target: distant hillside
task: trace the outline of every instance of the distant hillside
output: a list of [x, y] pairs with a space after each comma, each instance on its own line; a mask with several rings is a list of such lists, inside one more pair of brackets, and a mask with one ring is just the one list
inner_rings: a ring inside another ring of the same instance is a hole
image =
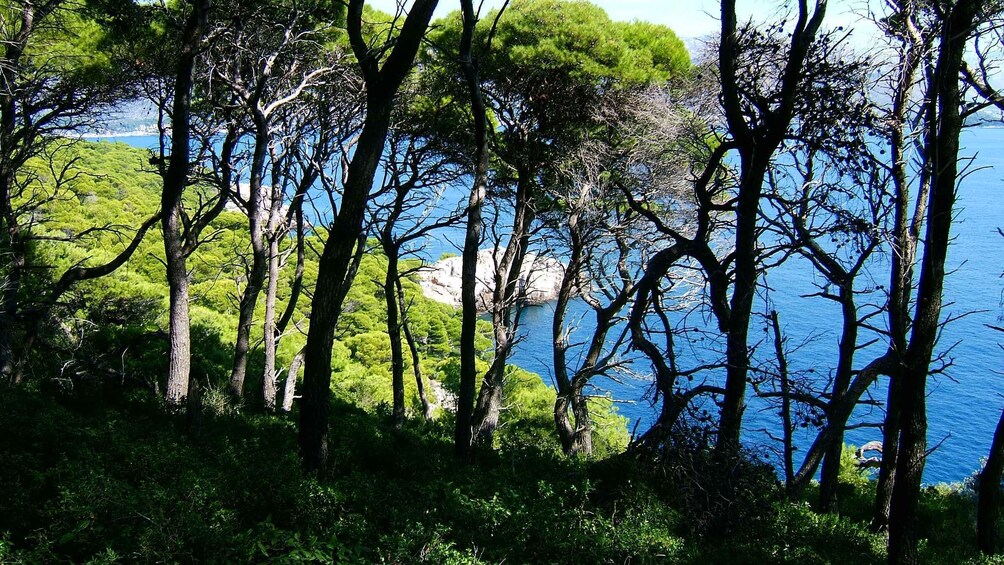
[[[112, 275], [80, 285], [68, 299], [63, 317], [75, 320], [72, 340], [62, 337], [54, 340], [56, 350], [40, 351], [35, 367], [50, 374], [68, 356], [92, 372], [123, 372], [154, 388], [166, 370], [167, 289], [163, 263], [163, 246], [159, 229], [151, 230], [131, 260]], [[49, 209], [51, 220], [40, 227], [47, 234], [73, 235], [95, 225], [115, 228], [73, 243], [49, 241], [38, 248], [39, 262], [65, 268], [75, 264], [98, 264], [117, 254], [133, 234], [132, 230], [158, 210], [161, 181], [149, 163], [149, 153], [122, 143], [78, 141], [60, 157], [73, 162], [75, 179]], [[224, 211], [206, 232], [212, 236], [189, 258], [193, 344], [193, 374], [214, 389], [222, 391], [229, 374], [238, 316], [238, 291], [245, 283], [249, 249], [247, 219], [237, 211]], [[383, 254], [372, 248], [363, 258], [358, 275], [348, 295], [334, 344], [332, 387], [335, 395], [347, 402], [372, 410], [391, 402], [390, 350], [382, 286], [387, 262]], [[419, 345], [423, 376], [442, 382], [447, 392], [457, 385], [460, 320], [457, 309], [424, 298], [417, 280], [405, 279], [409, 325]], [[511, 409], [505, 419], [533, 420], [536, 440], [557, 443], [550, 433], [554, 392], [536, 375], [511, 367]], [[598, 399], [594, 423], [599, 433], [599, 451], [619, 449], [627, 442], [626, 419], [616, 415], [603, 399]], [[284, 369], [303, 346], [309, 321], [309, 295], [299, 299], [290, 329], [280, 342], [277, 363]], [[305, 288], [312, 288], [316, 279], [318, 235], [309, 236], [304, 276]], [[295, 271], [294, 255], [283, 267], [278, 294], [278, 311], [285, 309]], [[260, 390], [262, 363], [260, 348], [250, 358], [248, 390]], [[251, 344], [261, 344], [265, 298], [260, 300]], [[405, 380], [410, 409], [421, 410], [414, 378]], [[485, 321], [478, 350], [491, 352], [490, 327]], [[187, 198], [212, 198], [213, 189], [193, 187]], [[55, 327], [49, 337], [59, 337]]]

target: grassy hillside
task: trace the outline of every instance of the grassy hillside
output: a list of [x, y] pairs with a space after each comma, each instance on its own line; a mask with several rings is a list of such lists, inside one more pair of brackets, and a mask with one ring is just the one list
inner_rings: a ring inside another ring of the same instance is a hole
[[[53, 374], [116, 374], [154, 389], [162, 388], [166, 369], [167, 287], [164, 276], [162, 239], [157, 228], [150, 231], [130, 261], [110, 276], [76, 286], [54, 317], [60, 324], [49, 324], [47, 338], [29, 365], [29, 372], [44, 378]], [[52, 220], [38, 226], [39, 235], [72, 237], [94, 227], [107, 228], [73, 241], [43, 241], [34, 248], [34, 263], [51, 266], [27, 287], [26, 294], [41, 292], [60, 272], [76, 264], [91, 265], [108, 261], [128, 243], [133, 229], [158, 210], [161, 180], [152, 170], [149, 153], [121, 143], [78, 142], [60, 151], [56, 169], [67, 168], [59, 185], [40, 168], [38, 187], [53, 195], [44, 212]], [[250, 253], [246, 220], [241, 213], [227, 210], [205, 232], [210, 235], [189, 260], [192, 304], [193, 376], [209, 388], [212, 399], [223, 403], [222, 389], [229, 372], [237, 322], [238, 293], [245, 283], [245, 268]], [[365, 255], [347, 300], [337, 333], [333, 359], [333, 389], [337, 398], [372, 411], [391, 402], [390, 356], [382, 287], [387, 261], [375, 248]], [[423, 374], [443, 383], [449, 392], [457, 383], [460, 318], [455, 309], [424, 298], [415, 280], [404, 280], [409, 322], [420, 348]], [[537, 376], [512, 368], [512, 405], [506, 420], [532, 421], [549, 430], [554, 394]], [[614, 415], [612, 405], [599, 398], [597, 414], [600, 452], [620, 450], [628, 439], [624, 419]], [[285, 368], [304, 343], [309, 320], [309, 295], [301, 297], [290, 328], [279, 344], [278, 364]], [[303, 286], [309, 290], [316, 280], [318, 235], [309, 236]], [[292, 257], [284, 266], [279, 287], [279, 312], [286, 307], [295, 268]], [[252, 354], [247, 390], [260, 391], [261, 349]], [[420, 407], [413, 378], [405, 381], [410, 407], [417, 412]], [[478, 349], [491, 355], [490, 331], [486, 321]], [[197, 186], [187, 196], [194, 201], [212, 197]], [[251, 343], [261, 343], [262, 329], [260, 322], [253, 327]], [[549, 434], [533, 432], [552, 447], [558, 446]], [[262, 297], [255, 317], [261, 321], [265, 309]], [[406, 356], [407, 370], [410, 374], [410, 356]]]

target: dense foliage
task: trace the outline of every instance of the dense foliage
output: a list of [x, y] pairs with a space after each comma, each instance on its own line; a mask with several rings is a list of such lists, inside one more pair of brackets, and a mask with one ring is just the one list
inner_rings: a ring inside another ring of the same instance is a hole
[[[77, 379], [99, 379], [115, 373], [158, 391], [165, 385], [153, 377], [165, 373], [165, 286], [161, 275], [163, 247], [156, 234], [146, 238], [134, 259], [111, 275], [77, 286], [53, 316], [63, 322], [30, 360], [31, 375], [61, 374], [69, 387]], [[51, 220], [45, 224], [45, 234], [71, 235], [94, 225], [118, 226], [118, 231], [140, 222], [157, 207], [158, 178], [147, 169], [148, 152], [121, 143], [80, 141], [62, 150], [59, 161], [70, 164], [74, 180], [46, 211]], [[197, 250], [192, 260], [192, 326], [200, 345], [194, 358], [196, 375], [210, 391], [222, 392], [229, 372], [229, 351], [233, 344], [237, 312], [236, 296], [244, 274], [243, 258], [248, 254], [246, 227], [238, 211], [226, 211], [211, 225], [212, 237]], [[389, 346], [382, 300], [386, 259], [374, 247], [362, 259], [355, 284], [350, 289], [334, 349], [332, 378], [335, 397], [365, 409], [376, 410], [390, 402]], [[443, 383], [444, 401], [455, 386], [456, 344], [460, 330], [457, 310], [423, 297], [417, 281], [407, 277], [403, 282], [409, 306], [409, 324], [420, 346], [423, 373]], [[511, 391], [515, 401], [506, 421], [535, 423], [534, 441], [555, 442], [546, 432], [553, 394], [538, 376], [512, 367]], [[123, 245], [121, 235], [115, 230], [69, 244], [62, 242], [40, 243], [33, 252], [57, 271], [79, 262], [99, 262]], [[627, 441], [625, 420], [611, 412], [600, 420], [607, 454], [622, 450]], [[302, 330], [294, 330], [281, 343], [279, 364], [286, 368], [303, 343]], [[279, 291], [280, 303], [288, 296], [293, 265], [286, 263]], [[308, 286], [316, 275], [316, 255], [309, 254], [304, 273]], [[419, 409], [412, 379], [406, 382], [411, 410]], [[478, 345], [481, 350], [491, 349], [486, 329]], [[40, 290], [50, 283], [42, 276], [33, 282]], [[300, 303], [300, 316], [306, 318], [308, 305]], [[418, 260], [412, 259], [404, 267], [413, 267]], [[261, 340], [260, 326], [253, 338]], [[215, 401], [228, 404], [221, 396]]]
[[[209, 416], [198, 439], [190, 438], [183, 421], [165, 414], [160, 403], [134, 389], [79, 382], [73, 389], [22, 390], [4, 388], [0, 397], [0, 429], [4, 430], [0, 476], [0, 560], [25, 563], [63, 561], [104, 563], [146, 561], [263, 562], [305, 561], [351, 563], [396, 562], [463, 563], [531, 562], [598, 563], [665, 560], [683, 563], [870, 563], [884, 560], [884, 537], [867, 532], [872, 486], [866, 481], [849, 481], [844, 516], [816, 514], [807, 503], [771, 502], [772, 492], [763, 492], [765, 508], [744, 528], [724, 539], [713, 532], [697, 537], [692, 520], [700, 506], [687, 507], [666, 478], [643, 473], [615, 460], [591, 464], [562, 459], [532, 443], [513, 445], [476, 466], [457, 466], [453, 461], [449, 425], [411, 425], [396, 432], [385, 416], [335, 402], [334, 471], [321, 479], [301, 475], [290, 419], [256, 414]], [[925, 563], [977, 563], [972, 537], [972, 491], [942, 485], [924, 490], [921, 511]]]

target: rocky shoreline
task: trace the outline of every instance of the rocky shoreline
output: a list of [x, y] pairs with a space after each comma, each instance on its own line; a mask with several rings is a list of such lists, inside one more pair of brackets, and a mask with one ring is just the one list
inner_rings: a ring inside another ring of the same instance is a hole
[[[564, 265], [556, 259], [528, 253], [524, 261], [520, 274], [519, 283], [525, 294], [525, 303], [533, 305], [538, 305], [557, 299], [565, 269]], [[439, 302], [456, 307], [461, 307], [461, 287], [462, 257], [449, 257], [419, 270], [420, 283], [425, 296]], [[497, 258], [501, 257], [501, 250], [487, 250], [479, 251], [477, 269], [477, 283], [475, 291], [479, 311], [488, 311], [491, 304], [494, 287], [493, 275]]]

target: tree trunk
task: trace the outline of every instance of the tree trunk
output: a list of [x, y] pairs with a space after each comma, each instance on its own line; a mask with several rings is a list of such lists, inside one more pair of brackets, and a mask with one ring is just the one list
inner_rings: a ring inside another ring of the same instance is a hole
[[[620, 252], [617, 268], [621, 286], [616, 293], [609, 294], [610, 302], [605, 306], [592, 298], [584, 297], [595, 313], [595, 327], [587, 349], [573, 375], [570, 378], [567, 358], [568, 338], [565, 317], [568, 305], [576, 290], [583, 291], [579, 287], [587, 271], [585, 267], [587, 245], [580, 222], [583, 217], [578, 212], [571, 212], [567, 220], [568, 231], [571, 244], [569, 260], [561, 282], [552, 320], [554, 375], [557, 389], [554, 416], [557, 431], [565, 455], [581, 454], [592, 455], [592, 426], [585, 389], [591, 378], [602, 371], [599, 366], [608, 334], [615, 316], [627, 303], [631, 293], [630, 276], [626, 268], [630, 247], [616, 234], [615, 238]], [[574, 424], [569, 418], [569, 410], [574, 420]]]
[[384, 244], [384, 248], [387, 253], [388, 265], [384, 285], [384, 291], [387, 314], [387, 330], [390, 341], [392, 378], [392, 418], [395, 429], [403, 426], [405, 418], [404, 362], [402, 343], [401, 328], [399, 320], [398, 300], [396, 290], [396, 280], [398, 276], [398, 255], [396, 247], [392, 244], [388, 245]]
[[[339, 214], [328, 235], [318, 266], [318, 276], [311, 308], [310, 327], [304, 354], [304, 380], [302, 390], [299, 426], [299, 444], [307, 471], [319, 471], [326, 465], [328, 451], [327, 446], [331, 359], [335, 326], [339, 318], [344, 297], [343, 288], [351, 283], [347, 279], [353, 254], [362, 225], [367, 198], [386, 135], [390, 114], [390, 103], [373, 100], [368, 106], [367, 120], [352, 160]], [[378, 96], [371, 92], [367, 98], [373, 99]]]
[[278, 334], [275, 323], [278, 280], [280, 275], [279, 243], [277, 237], [269, 237], [268, 267], [268, 280], [266, 292], [264, 331], [264, 353], [263, 392], [264, 406], [267, 411], [274, 411], [276, 403], [277, 387], [276, 362], [276, 354]]
[[496, 349], [496, 356], [482, 380], [474, 412], [474, 443], [491, 448], [495, 431], [498, 427], [501, 412], [507, 353], [500, 355], [499, 351], [507, 351], [511, 344], [504, 326], [500, 326], [495, 333]]
[[10, 194], [13, 182], [12, 175], [2, 174], [0, 178], [0, 204], [3, 208], [0, 223], [4, 229], [0, 236], [5, 239], [2, 251], [9, 256], [7, 268], [9, 273], [0, 283], [2, 287], [2, 303], [0, 303], [0, 377], [18, 384], [20, 372], [15, 366], [15, 358], [13, 346], [20, 305], [21, 280], [26, 263], [26, 247], [22, 239], [19, 226], [13, 212], [10, 208]]
[[520, 304], [522, 298], [521, 279], [522, 266], [528, 250], [530, 226], [534, 216], [530, 206], [531, 184], [528, 170], [520, 168], [517, 173], [517, 183], [512, 234], [501, 259], [497, 259], [491, 308], [495, 345], [495, 357], [483, 379], [474, 413], [474, 443], [488, 446], [492, 445], [494, 433], [498, 426], [501, 411], [507, 361], [517, 335]]
[[[831, 392], [833, 400], [846, 396], [852, 378], [854, 358], [858, 347], [858, 319], [854, 298], [853, 277], [847, 276], [840, 289], [840, 299], [843, 328], [840, 343], [836, 373]], [[839, 502], [837, 494], [839, 483], [839, 473], [843, 448], [845, 421], [835, 429], [835, 434], [823, 460], [820, 487], [820, 510], [829, 513], [839, 513]]]
[[401, 325], [412, 357], [413, 371], [416, 381], [418, 395], [423, 407], [423, 415], [426, 421], [432, 422], [433, 418], [432, 406], [426, 393], [421, 370], [421, 361], [418, 347], [409, 325], [405, 303], [405, 298], [403, 288], [400, 277], [396, 277], [395, 283], [401, 317]]
[[[305, 197], [307, 184], [302, 183], [293, 199], [290, 209], [296, 228], [296, 238], [295, 242], [296, 262], [294, 276], [290, 291], [290, 296], [284, 310], [277, 323], [276, 328], [280, 334], [285, 331], [292, 319], [302, 292], [305, 263], [304, 219], [303, 220], [302, 204]], [[315, 174], [311, 179], [311, 185], [316, 178]], [[291, 217], [287, 214], [287, 222]]]
[[810, 14], [809, 2], [801, 2], [782, 76], [777, 87], [778, 106], [769, 110], [751, 128], [747, 113], [742, 104], [737, 80], [738, 72], [737, 20], [735, 0], [724, 0], [721, 4], [722, 35], [719, 48], [719, 64], [722, 86], [722, 100], [730, 133], [735, 140], [740, 158], [740, 184], [735, 206], [735, 235], [733, 292], [730, 303], [731, 310], [727, 325], [726, 353], [727, 369], [715, 455], [727, 461], [739, 455], [742, 422], [746, 401], [746, 387], [749, 368], [748, 332], [753, 302], [758, 278], [759, 254], [757, 247], [760, 201], [765, 177], [773, 154], [786, 135], [795, 112], [795, 101], [808, 50], [820, 27], [826, 10], [826, 0], [817, 0]]
[[875, 505], [870, 528], [874, 533], [884, 531], [888, 528], [890, 507], [893, 491], [900, 430], [900, 400], [902, 395], [901, 388], [902, 377], [895, 374], [890, 377], [887, 394], [886, 415], [883, 425], [883, 445], [882, 460], [878, 475]]
[[770, 314], [771, 327], [773, 332], [773, 337], [775, 356], [778, 363], [778, 374], [780, 381], [780, 388], [782, 405], [781, 409], [783, 442], [783, 457], [785, 485], [786, 490], [790, 493], [794, 479], [794, 462], [793, 428], [791, 416], [791, 393], [787, 360], [784, 348], [784, 340], [777, 311], [773, 310]]
[[460, 64], [470, 96], [474, 138], [474, 168], [473, 182], [467, 208], [467, 220], [462, 258], [461, 288], [462, 320], [460, 351], [460, 382], [457, 406], [454, 440], [455, 454], [464, 462], [470, 462], [473, 437], [473, 415], [477, 376], [477, 353], [475, 345], [478, 313], [476, 295], [478, 254], [482, 239], [482, 207], [487, 194], [488, 150], [487, 117], [477, 66], [473, 58], [472, 40], [477, 21], [473, 6], [473, 0], [461, 0], [463, 20], [463, 31], [460, 48]]
[[[7, 267], [8, 275], [0, 281], [2, 297], [0, 304], [0, 377], [17, 384], [19, 380], [14, 358], [15, 328], [18, 321], [20, 305], [19, 301], [23, 272], [26, 265], [27, 249], [23, 240], [13, 202], [15, 177], [17, 170], [17, 162], [11, 162], [5, 157], [0, 164], [0, 239], [0, 258], [10, 257]], [[0, 65], [0, 79], [4, 86], [0, 95], [0, 148], [8, 154], [16, 150], [19, 145], [16, 140], [18, 106], [13, 90], [18, 85], [21, 60], [29, 38], [34, 30], [35, 14], [34, 3], [24, 1], [20, 18], [12, 17], [11, 26], [15, 25], [13, 20], [20, 19], [20, 28], [13, 40], [0, 45], [3, 55]]]
[[572, 402], [572, 411], [576, 426], [569, 454], [574, 455], [580, 453], [587, 456], [592, 455], [593, 451], [592, 434], [592, 424], [588, 404], [588, 400], [584, 390], [585, 381], [579, 380], [576, 385], [573, 391]]
[[[17, 323], [21, 285], [21, 278], [25, 265], [25, 248], [17, 221], [11, 208], [10, 196], [14, 180], [11, 175], [0, 174], [0, 224], [3, 228], [3, 232], [0, 236], [4, 238], [3, 246], [0, 250], [0, 256], [9, 255], [7, 266], [8, 274], [0, 282], [3, 297], [0, 306], [0, 376], [17, 384], [19, 372], [14, 365], [14, 329]], [[6, 122], [8, 111], [5, 107], [3, 117]]]
[[900, 438], [890, 508], [888, 562], [895, 564], [912, 564], [920, 562], [917, 548], [916, 513], [926, 455], [926, 433], [927, 429], [926, 406], [926, 387], [927, 371], [907, 371], [903, 389]]
[[351, 281], [351, 264], [354, 249], [360, 236], [367, 202], [377, 166], [385, 144], [395, 95], [402, 81], [410, 70], [438, 0], [416, 0], [403, 24], [393, 49], [384, 59], [383, 68], [379, 68], [378, 55], [370, 51], [363, 36], [362, 25], [363, 0], [349, 0], [347, 25], [350, 40], [367, 86], [366, 119], [349, 166], [339, 212], [332, 226], [319, 261], [317, 281], [311, 309], [311, 322], [304, 354], [305, 367], [298, 433], [299, 446], [306, 470], [311, 472], [323, 470], [327, 462], [328, 421], [332, 348], [335, 329], [347, 288]]
[[[633, 438], [628, 450], [641, 455], [657, 453], [664, 444], [683, 411], [685, 401], [677, 393], [676, 380], [678, 376], [672, 330], [667, 316], [662, 312], [658, 294], [659, 281], [684, 254], [683, 245], [676, 244], [657, 253], [648, 260], [643, 275], [636, 285], [635, 298], [629, 318], [632, 346], [646, 357], [655, 371], [656, 402], [661, 397], [660, 412], [654, 424], [637, 439]], [[651, 306], [664, 326], [666, 349], [665, 354], [648, 338], [645, 325]]]
[[268, 126], [264, 118], [259, 117], [255, 122], [255, 137], [249, 184], [249, 196], [247, 202], [247, 209], [252, 258], [251, 267], [247, 274], [247, 283], [240, 301], [236, 341], [230, 381], [230, 395], [239, 403], [242, 397], [250, 347], [250, 335], [256, 307], [269, 264], [268, 249], [265, 238], [262, 214], [262, 197], [264, 165], [268, 141]]
[[583, 249], [578, 227], [580, 216], [577, 212], [571, 211], [566, 221], [569, 228], [571, 247], [568, 262], [554, 307], [554, 313], [552, 319], [552, 349], [554, 376], [556, 387], [556, 397], [553, 413], [556, 429], [563, 450], [566, 455], [570, 454], [577, 448], [575, 438], [576, 427], [569, 418], [569, 412], [572, 407], [574, 394], [567, 361], [568, 337], [565, 326], [565, 316], [568, 304], [571, 299], [576, 279], [580, 276]]
[[935, 344], [941, 324], [940, 316], [947, 255], [958, 179], [959, 136], [963, 127], [959, 75], [971, 28], [982, 5], [979, 0], [961, 0], [951, 8], [943, 23], [930, 101], [937, 104], [937, 120], [928, 123], [928, 136], [925, 144], [931, 158], [932, 183], [924, 251], [917, 293], [917, 304], [902, 385], [901, 431], [890, 513], [889, 542], [889, 562], [898, 564], [918, 562], [916, 514], [926, 454], [926, 385]]
[[977, 541], [980, 551], [987, 555], [995, 555], [998, 550], [998, 533], [1001, 498], [1001, 481], [1004, 474], [1004, 412], [1002, 412], [994, 434], [989, 455], [986, 463], [978, 478], [977, 533]]
[[740, 441], [742, 421], [746, 403], [746, 389], [749, 367], [748, 332], [757, 281], [757, 266], [759, 262], [757, 247], [757, 221], [763, 179], [766, 169], [766, 165], [743, 168], [745, 181], [740, 189], [736, 207], [735, 261], [733, 294], [730, 303], [730, 313], [726, 345], [726, 359], [727, 363], [725, 389], [722, 401], [716, 452], [726, 460], [730, 460], [738, 455], [741, 446]]
[[188, 279], [182, 232], [183, 228], [181, 220], [182, 196], [187, 184], [191, 166], [189, 153], [191, 100], [193, 91], [195, 62], [201, 41], [207, 26], [211, 0], [195, 0], [186, 25], [175, 78], [173, 109], [171, 116], [171, 152], [169, 165], [164, 177], [161, 206], [162, 212], [162, 229], [165, 248], [166, 270], [169, 289], [169, 363], [166, 396], [167, 402], [174, 406], [181, 406], [188, 393], [191, 358]]
[[882, 460], [878, 475], [875, 505], [870, 528], [876, 532], [885, 531], [888, 527], [896, 464], [900, 429], [900, 403], [902, 384], [902, 369], [905, 365], [910, 318], [910, 298], [912, 291], [915, 260], [921, 222], [925, 214], [929, 182], [927, 167], [923, 169], [913, 220], [910, 219], [910, 183], [908, 171], [908, 141], [905, 129], [909, 107], [919, 68], [926, 49], [922, 35], [917, 27], [915, 4], [907, 0], [898, 4], [903, 25], [899, 39], [903, 45], [898, 62], [898, 74], [894, 92], [889, 143], [892, 163], [891, 174], [895, 199], [894, 233], [890, 273], [890, 294], [888, 312], [891, 343], [890, 352], [897, 359], [897, 366], [889, 375], [885, 418], [883, 424], [883, 445]]
[[301, 349], [294, 357], [290, 363], [287, 373], [282, 402], [282, 411], [288, 413], [292, 411], [296, 385], [298, 374], [303, 362], [303, 350]]
[[[280, 339], [292, 319], [301, 294], [305, 260], [304, 226], [302, 210], [302, 203], [305, 196], [306, 188], [316, 180], [316, 175], [309, 175], [302, 179], [285, 218], [287, 226], [291, 219], [295, 220], [296, 230], [295, 250], [296, 254], [296, 266], [288, 300], [281, 317], [275, 322], [275, 304], [280, 267], [278, 244], [280, 230], [274, 219], [278, 217], [280, 206], [278, 196], [274, 196], [270, 234], [270, 252], [269, 283], [266, 301], [265, 353], [265, 364], [263, 372], [263, 383], [272, 383], [277, 386], [276, 351]], [[286, 389], [282, 398], [282, 411], [291, 412], [297, 374], [303, 358], [301, 349], [291, 362], [292, 382], [287, 375]], [[273, 310], [272, 315], [267, 312], [271, 301]], [[281, 184], [276, 181], [273, 184], [273, 190]], [[272, 331], [268, 327], [268, 322], [272, 320]], [[269, 334], [274, 336], [273, 342], [269, 342]], [[285, 226], [281, 231], [285, 234]]]
[[172, 405], [180, 406], [188, 394], [191, 354], [189, 308], [189, 284], [180, 233], [180, 200], [177, 206], [168, 209], [162, 222], [167, 268], [167, 277], [169, 288], [169, 362], [166, 395], [167, 402]]

